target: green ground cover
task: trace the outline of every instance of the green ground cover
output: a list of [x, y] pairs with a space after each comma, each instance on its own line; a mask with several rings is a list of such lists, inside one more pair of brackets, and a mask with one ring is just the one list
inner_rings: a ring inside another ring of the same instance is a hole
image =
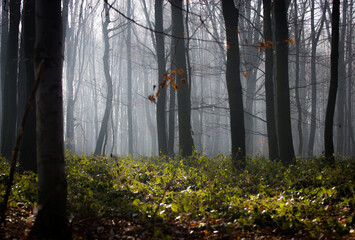
[[[142, 239], [174, 239], [179, 238], [202, 239], [271, 238], [334, 238], [355, 239], [355, 199], [355, 159], [339, 159], [334, 166], [328, 166], [322, 158], [309, 160], [299, 159], [296, 165], [286, 167], [278, 162], [273, 162], [261, 157], [247, 160], [246, 170], [240, 171], [233, 169], [230, 158], [222, 155], [211, 158], [197, 155], [187, 159], [161, 157], [115, 157], [79, 156], [66, 153], [66, 170], [68, 185], [68, 214], [70, 226], [76, 239], [122, 239], [130, 237]], [[36, 208], [36, 196], [37, 176], [32, 173], [17, 173], [11, 196], [6, 229], [3, 238], [24, 237], [33, 223]], [[3, 197], [6, 179], [9, 171], [9, 164], [2, 158], [0, 165], [0, 192]]]

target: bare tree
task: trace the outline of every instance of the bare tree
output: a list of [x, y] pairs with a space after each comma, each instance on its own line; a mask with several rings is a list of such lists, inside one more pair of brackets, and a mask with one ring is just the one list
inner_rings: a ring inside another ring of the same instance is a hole
[[107, 132], [109, 119], [112, 109], [112, 98], [113, 94], [112, 83], [112, 78], [110, 73], [109, 64], [109, 54], [110, 48], [109, 39], [108, 32], [109, 34], [108, 26], [110, 22], [109, 8], [107, 4], [107, 3], [104, 2], [105, 15], [105, 19], [102, 25], [103, 38], [104, 42], [104, 53], [103, 58], [104, 70], [105, 78], [107, 86], [107, 93], [106, 106], [98, 138], [95, 149], [95, 154], [100, 154], [105, 152], [103, 152], [104, 144], [104, 139], [107, 138]]

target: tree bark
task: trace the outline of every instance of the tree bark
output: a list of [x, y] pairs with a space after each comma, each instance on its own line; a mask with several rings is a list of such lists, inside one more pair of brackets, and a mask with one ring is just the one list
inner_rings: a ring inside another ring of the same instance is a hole
[[[24, 54], [26, 74], [26, 100], [30, 96], [33, 89], [35, 85], [34, 60], [33, 62], [34, 57], [35, 35], [35, 0], [25, 0], [23, 8], [23, 32], [24, 50]], [[35, 106], [29, 110], [29, 111], [26, 123], [24, 128], [23, 139], [21, 146], [20, 153], [20, 160], [19, 158], [20, 165], [23, 170], [37, 171], [36, 156], [36, 115]]]
[[[278, 148], [276, 128], [275, 110], [274, 107], [275, 106], [274, 99], [274, 92], [273, 69], [274, 69], [273, 62], [273, 48], [267, 48], [265, 51], [265, 82], [266, 104], [267, 131], [268, 133], [268, 146], [269, 156], [270, 160], [274, 160], [278, 158]], [[270, 18], [271, 10], [271, 0], [264, 0], [263, 5], [264, 3], [264, 33], [265, 41], [272, 41], [272, 37], [271, 16]]]
[[[5, 68], [6, 63], [7, 45], [8, 33], [9, 29], [8, 28], [9, 26], [8, 5], [7, 1], [1, 1], [2, 10], [1, 29], [1, 59], [0, 86], [1, 84], [0, 93], [1, 91], [0, 98], [0, 119], [3, 119], [3, 93], [4, 81], [6, 73]], [[0, 127], [0, 133], [2, 137], [2, 127]], [[0, 138], [0, 144], [2, 144], [2, 138]]]
[[342, 22], [341, 25], [342, 25], [341, 30], [339, 42], [339, 56], [338, 63], [339, 69], [338, 84], [337, 104], [336, 108], [337, 112], [336, 133], [337, 133], [336, 149], [336, 153], [343, 155], [344, 153], [345, 126], [346, 127], [344, 115], [345, 115], [346, 83], [346, 75], [345, 52], [345, 40], [346, 26], [347, 4], [347, 0], [343, 0]]
[[190, 96], [189, 83], [190, 79], [187, 79], [186, 57], [186, 53], [184, 41], [184, 30], [182, 10], [183, 6], [181, 0], [170, 0], [172, 11], [172, 33], [174, 37], [173, 42], [173, 48], [172, 53], [174, 57], [173, 63], [178, 73], [180, 69], [181, 74], [176, 74], [175, 78], [178, 88], [178, 112], [179, 134], [179, 143], [180, 153], [182, 157], [192, 156], [193, 144], [191, 124], [191, 103]]
[[292, 134], [290, 114], [290, 95], [289, 88], [288, 65], [288, 29], [286, 4], [284, 0], [275, 0], [274, 3], [275, 28], [276, 46], [276, 81], [277, 113], [277, 126], [278, 146], [280, 159], [285, 165], [295, 162], [295, 157], [292, 139]]
[[297, 1], [294, 1], [294, 19], [295, 36], [296, 52], [296, 67], [295, 92], [295, 96], [297, 108], [298, 117], [297, 121], [298, 137], [298, 155], [302, 156], [303, 154], [303, 138], [302, 119], [302, 109], [300, 99], [299, 89], [300, 83], [299, 85], [300, 79], [300, 38], [301, 30], [299, 29], [298, 18], [298, 10], [299, 12]]
[[[348, 44], [347, 43], [348, 51], [348, 80], [347, 95], [348, 109], [347, 113], [348, 131], [348, 136], [347, 140], [348, 144], [348, 156], [354, 156], [355, 154], [355, 143], [353, 134], [352, 117], [352, 79], [353, 67], [353, 63], [352, 42], [351, 44], [352, 37], [352, 33], [353, 29], [352, 20], [354, 18], [350, 18], [349, 21], [349, 26], [348, 31], [349, 29]], [[350, 9], [349, 12], [353, 12], [353, 0], [350, 5]]]
[[315, 2], [311, 1], [312, 6], [311, 7], [311, 40], [312, 44], [311, 55], [311, 86], [312, 84], [311, 91], [311, 110], [311, 118], [310, 135], [308, 149], [308, 155], [313, 155], [314, 146], [316, 131], [316, 126], [317, 104], [317, 85], [316, 64], [316, 59], [317, 53], [316, 55], [318, 41], [319, 41], [320, 34], [322, 30], [325, 19], [325, 15], [327, 3], [327, 1], [325, 1], [321, 23], [320, 27], [319, 27], [318, 31], [316, 30], [314, 20], [314, 6]]
[[36, 121], [37, 147], [38, 179], [39, 198], [38, 203], [38, 212], [30, 237], [41, 239], [70, 239], [70, 234], [67, 225], [66, 207], [67, 185], [65, 176], [63, 128], [63, 107], [62, 84], [62, 68], [63, 64], [62, 49], [63, 45], [62, 40], [61, 0], [36, 0], [36, 33], [35, 58], [36, 78], [39, 78], [41, 82], [37, 91], [36, 100], [37, 122]]
[[325, 156], [331, 164], [335, 161], [334, 156], [333, 133], [333, 125], [335, 108], [337, 92], [338, 84], [338, 67], [339, 45], [339, 15], [340, 15], [339, 11], [340, 0], [333, 0], [332, 25], [331, 51], [331, 75], [329, 93], [327, 107], [326, 111], [325, 126], [324, 138], [325, 150]]
[[[166, 70], [165, 54], [164, 39], [164, 35], [162, 34], [163, 30], [163, 0], [155, 0], [155, 33], [156, 47], [158, 66], [158, 81], [157, 85], [159, 89], [159, 84], [163, 82], [163, 75]], [[168, 153], [167, 144], [166, 119], [166, 110], [165, 112], [166, 104], [166, 90], [163, 86], [160, 90], [160, 95], [157, 100], [157, 110], [156, 115], [157, 125], [158, 141], [158, 145], [159, 155], [165, 155]]]
[[227, 42], [227, 56], [226, 77], [230, 114], [232, 158], [236, 168], [241, 169], [245, 168], [245, 157], [246, 153], [245, 146], [244, 111], [243, 105], [242, 88], [240, 78], [240, 60], [239, 53], [238, 26], [239, 11], [236, 7], [233, 0], [224, 0], [222, 4], [223, 15], [225, 23]]
[[19, 32], [20, 12], [20, 0], [11, 0], [10, 3], [10, 24], [7, 42], [7, 50], [5, 66], [5, 70], [2, 95], [3, 99], [3, 107], [2, 130], [1, 152], [6, 158], [10, 159], [15, 142], [16, 131], [17, 109], [16, 98], [17, 100], [17, 81], [18, 59], [18, 54], [19, 40], [18, 36]]

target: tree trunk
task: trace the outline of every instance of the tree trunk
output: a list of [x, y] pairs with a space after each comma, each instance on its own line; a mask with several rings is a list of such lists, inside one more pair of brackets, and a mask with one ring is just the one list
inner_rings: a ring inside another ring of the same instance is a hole
[[[9, 21], [8, 16], [8, 6], [7, 1], [2, 1], [1, 4], [2, 8], [1, 31], [1, 59], [0, 86], [0, 115], [0, 119], [3, 119], [3, 93], [4, 81], [6, 74], [5, 68], [6, 62], [7, 47], [8, 31], [9, 24], [8, 21]], [[0, 133], [2, 137], [2, 127], [0, 127]], [[0, 138], [0, 144], [2, 144], [2, 138]]]
[[189, 84], [190, 79], [187, 79], [186, 56], [186, 52], [184, 42], [184, 30], [182, 10], [183, 8], [181, 0], [170, 0], [171, 4], [172, 12], [172, 33], [174, 37], [173, 42], [173, 48], [172, 53], [174, 57], [174, 66], [180, 74], [175, 74], [175, 80], [177, 84], [178, 88], [178, 111], [179, 133], [179, 143], [180, 153], [182, 157], [192, 156], [193, 146], [193, 141], [191, 131], [191, 106]]
[[36, 99], [37, 123], [36, 121], [37, 147], [38, 179], [39, 193], [38, 208], [39, 210], [29, 238], [48, 239], [70, 239], [70, 234], [67, 225], [66, 207], [67, 185], [65, 174], [63, 128], [63, 107], [62, 84], [62, 68], [63, 64], [62, 51], [62, 33], [61, 0], [36, 0], [36, 37], [35, 58], [36, 78], [40, 79], [40, 84], [37, 92]]
[[6, 158], [10, 159], [15, 142], [16, 133], [17, 97], [17, 81], [18, 59], [18, 49], [19, 45], [18, 42], [20, 15], [20, 0], [11, 0], [10, 3], [10, 24], [9, 33], [7, 41], [7, 50], [5, 66], [5, 72], [2, 95], [3, 99], [3, 110], [2, 131], [1, 152]]
[[329, 93], [327, 107], [326, 111], [325, 126], [324, 138], [325, 150], [325, 157], [330, 161], [328, 162], [333, 163], [335, 159], [334, 158], [333, 132], [333, 126], [335, 106], [337, 93], [338, 83], [338, 67], [339, 45], [339, 11], [340, 0], [333, 0], [332, 25], [332, 29], [331, 52], [331, 75]]
[[[34, 66], [34, 51], [33, 51], [35, 44], [35, 4], [34, 0], [25, 0], [23, 8], [23, 29], [24, 51], [24, 56], [26, 67], [26, 96], [30, 96], [33, 89], [35, 85]], [[36, 117], [35, 106], [28, 112], [27, 120], [25, 125], [23, 134], [23, 138], [20, 150], [20, 160], [19, 158], [20, 165], [23, 170], [30, 170], [35, 172], [37, 171], [36, 158]]]
[[[352, 19], [354, 18], [350, 18], [349, 21], [349, 28], [348, 45], [347, 43], [348, 51], [348, 86], [347, 88], [348, 92], [347, 96], [348, 108], [347, 114], [348, 130], [348, 136], [347, 140], [348, 144], [348, 156], [354, 156], [355, 154], [355, 143], [353, 134], [352, 119], [352, 80], [353, 64], [352, 55], [353, 57], [352, 48], [352, 41], [351, 43], [352, 37], [352, 29], [353, 25], [352, 24]], [[350, 5], [350, 10], [348, 11], [352, 13], [353, 7], [353, 0]]]
[[345, 111], [345, 107], [346, 101], [345, 103], [346, 93], [346, 75], [345, 52], [345, 44], [346, 22], [347, 4], [347, 0], [343, 0], [343, 12], [342, 21], [341, 25], [342, 25], [339, 42], [339, 62], [338, 64], [339, 68], [338, 85], [337, 104], [336, 108], [337, 112], [336, 133], [337, 133], [336, 149], [336, 153], [343, 155], [344, 153], [344, 147], [345, 129], [346, 125], [344, 119]]
[[[158, 81], [157, 85], [159, 89], [159, 84], [163, 82], [163, 75], [166, 70], [165, 54], [164, 39], [164, 35], [162, 34], [163, 30], [163, 0], [155, 0], [155, 33], [156, 47], [158, 63]], [[157, 100], [157, 112], [156, 112], [158, 140], [158, 145], [159, 155], [165, 155], [168, 153], [167, 144], [166, 121], [166, 114], [165, 110], [166, 106], [166, 90], [164, 86], [160, 90], [160, 95]]]
[[300, 38], [301, 30], [299, 29], [298, 18], [298, 10], [299, 12], [297, 1], [294, 1], [294, 8], [295, 6], [294, 12], [294, 19], [295, 36], [296, 52], [296, 71], [295, 90], [295, 94], [297, 109], [298, 117], [297, 121], [298, 135], [298, 155], [302, 156], [303, 154], [303, 139], [302, 118], [302, 109], [300, 99], [299, 89], [300, 83], [299, 85], [300, 79]]
[[[268, 47], [265, 51], [265, 81], [266, 103], [266, 115], [267, 121], [268, 143], [269, 158], [274, 161], [278, 156], [278, 149], [276, 127], [275, 112], [274, 105], [275, 107], [274, 98], [274, 93], [273, 70], [274, 69], [273, 62], [273, 49]], [[271, 0], [264, 0], [264, 33], [265, 41], [272, 41], [272, 37], [271, 16], [270, 18], [271, 10]]]
[[[255, 100], [254, 102], [257, 80], [257, 75], [261, 58], [258, 49], [246, 46], [245, 50], [246, 54], [243, 54], [245, 63], [245, 66], [247, 70], [246, 83], [246, 88], [245, 111], [249, 114], [244, 114], [245, 119], [246, 139], [246, 152], [252, 157], [256, 148], [254, 143], [255, 139], [254, 123], [254, 119], [253, 115]], [[245, 21], [246, 26], [245, 27], [246, 36], [246, 40], [254, 45], [258, 45], [260, 40], [259, 32], [257, 29], [260, 25], [260, 14], [256, 14], [255, 20], [252, 24], [250, 21]], [[251, 19], [251, 11], [252, 7], [250, 1], [246, 2], [247, 19]], [[258, 0], [256, 12], [261, 12], [261, 0]], [[255, 29], [252, 31], [249, 29]]]
[[245, 168], [245, 139], [244, 116], [242, 89], [240, 78], [240, 64], [239, 49], [238, 32], [237, 34], [238, 26], [239, 11], [236, 7], [233, 0], [229, 0], [227, 1], [222, 1], [222, 7], [225, 24], [227, 41], [227, 55], [226, 78], [230, 111], [231, 138], [232, 156], [233, 161], [236, 168]]
[[174, 155], [175, 134], [175, 117], [176, 119], [175, 110], [176, 94], [174, 89], [172, 88], [170, 88], [169, 100], [169, 116], [168, 123], [169, 121], [168, 138], [168, 154], [172, 156], [173, 155]]
[[[132, 28], [131, 23], [128, 19], [127, 34], [127, 38], [126, 42], [127, 46], [127, 75], [128, 91], [127, 98], [128, 96], [127, 103], [127, 109], [128, 119], [127, 117], [128, 123], [128, 141], [129, 153], [132, 157], [133, 155], [133, 127], [132, 106], [132, 71], [131, 50], [131, 30]], [[131, 16], [131, 0], [127, 0], [127, 17], [130, 18]]]
[[107, 95], [106, 106], [98, 138], [94, 154], [98, 155], [103, 153], [104, 141], [107, 134], [108, 125], [109, 117], [111, 113], [112, 107], [112, 98], [113, 94], [112, 85], [112, 79], [110, 74], [109, 63], [109, 53], [110, 49], [108, 34], [108, 25], [110, 21], [109, 9], [107, 4], [105, 3], [104, 2], [105, 16], [105, 20], [102, 27], [104, 44], [104, 50], [103, 61], [105, 78], [107, 86]]
[[288, 65], [288, 29], [286, 4], [284, 0], [275, 0], [274, 3], [275, 28], [276, 46], [276, 81], [277, 113], [277, 125], [278, 147], [280, 160], [285, 164], [290, 164], [294, 162], [295, 158], [292, 137], [291, 121], [290, 116], [290, 95], [289, 88]]
[[317, 110], [317, 87], [316, 64], [316, 56], [317, 45], [319, 40], [320, 34], [322, 30], [325, 19], [325, 15], [327, 4], [327, 2], [325, 2], [323, 12], [323, 14], [320, 27], [319, 28], [317, 32], [316, 30], [314, 20], [314, 7], [314, 1], [311, 1], [312, 6], [311, 7], [311, 38], [312, 42], [311, 57], [311, 86], [312, 84], [311, 91], [311, 110], [311, 118], [310, 135], [308, 149], [308, 155], [313, 155], [314, 148], [314, 144], [316, 132], [316, 124], [317, 118], [316, 120]]

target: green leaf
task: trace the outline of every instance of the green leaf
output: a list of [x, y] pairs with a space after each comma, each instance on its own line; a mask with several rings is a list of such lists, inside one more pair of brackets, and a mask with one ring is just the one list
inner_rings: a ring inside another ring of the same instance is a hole
[[172, 203], [171, 206], [171, 210], [174, 212], [178, 212], [178, 205], [176, 203]]

